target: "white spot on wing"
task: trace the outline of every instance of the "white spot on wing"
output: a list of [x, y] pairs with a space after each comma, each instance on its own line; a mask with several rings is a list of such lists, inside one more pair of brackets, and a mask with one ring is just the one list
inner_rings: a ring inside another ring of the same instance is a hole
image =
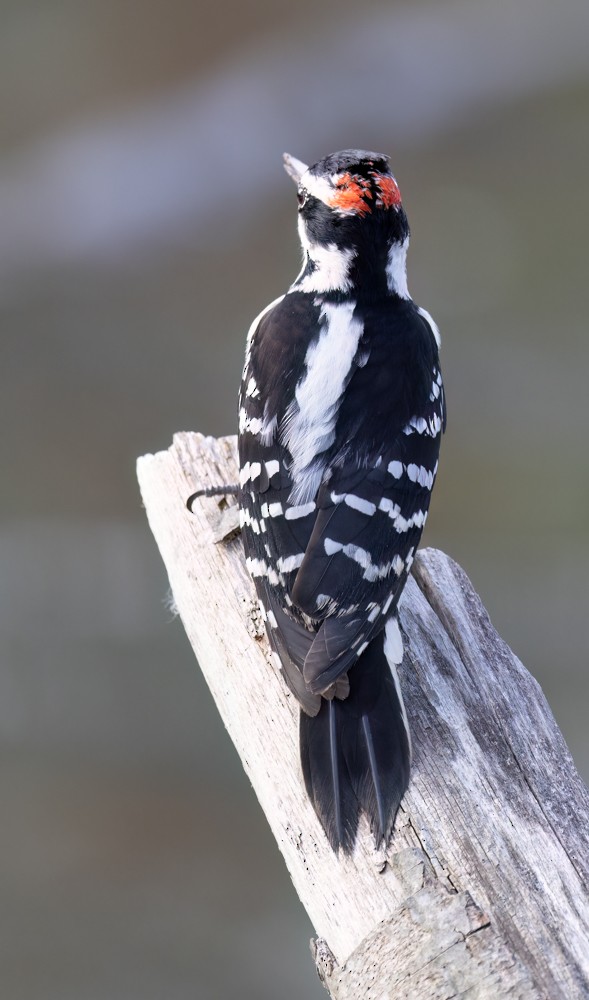
[[314, 512], [316, 506], [314, 501], [309, 502], [309, 503], [297, 506], [287, 507], [284, 515], [286, 520], [292, 520], [304, 517]]
[[[395, 529], [400, 533], [406, 532], [412, 527], [423, 527], [427, 517], [427, 512], [420, 510], [416, 511], [407, 519], [401, 515], [401, 509], [399, 505], [394, 503], [389, 498], [382, 498], [379, 504], [379, 509], [384, 512], [392, 519]], [[435, 473], [429, 473], [433, 479]]]
[[263, 423], [261, 419], [256, 417], [246, 417], [243, 428], [240, 425], [240, 431], [244, 432], [248, 432], [254, 435], [258, 435], [263, 427]]
[[376, 511], [376, 506], [375, 504], [353, 494], [346, 494], [344, 498], [346, 505], [368, 516], [372, 516]]
[[280, 468], [280, 463], [276, 460], [273, 460], [265, 462], [265, 466], [266, 472], [269, 478], [270, 478], [279, 472]]
[[336, 615], [339, 609], [336, 601], [328, 595], [324, 594], [319, 594], [316, 599], [316, 606], [317, 610], [322, 612], [327, 617]]
[[324, 550], [329, 557], [340, 552], [345, 556], [353, 560], [363, 569], [363, 579], [372, 582], [387, 577], [392, 570], [398, 578], [404, 570], [406, 565], [397, 553], [390, 561], [380, 564], [373, 563], [370, 553], [365, 549], [352, 543], [344, 545], [330, 538], [324, 538]]
[[251, 463], [247, 461], [244, 466], [241, 468], [239, 477], [240, 485], [244, 486], [249, 480], [253, 480], [259, 476], [261, 472], [261, 464], [258, 462]]
[[262, 559], [248, 557], [246, 560], [246, 565], [249, 572], [252, 577], [267, 577], [270, 584], [275, 586], [280, 583], [284, 585], [284, 580], [280, 577], [278, 573]]
[[441, 431], [442, 423], [441, 417], [435, 412], [428, 421], [424, 417], [413, 416], [403, 430], [404, 435], [410, 435], [414, 433], [423, 434], [428, 436], [435, 437]]
[[395, 594], [391, 593], [383, 605], [382, 612], [384, 616], [388, 611], [393, 600], [394, 595]]
[[388, 514], [388, 516], [392, 518], [396, 518], [400, 512], [400, 506], [392, 501], [388, 498], [382, 497], [379, 503], [379, 509], [384, 512]]
[[337, 505], [343, 502], [349, 507], [367, 515], [372, 516], [376, 511], [376, 506], [375, 504], [353, 494], [338, 494], [332, 491], [331, 496], [332, 502]]
[[407, 475], [410, 480], [432, 490], [434, 474], [424, 467], [412, 463], [407, 466]]
[[400, 514], [394, 519], [394, 526], [397, 532], [403, 533], [414, 527], [423, 528], [427, 518], [427, 511], [417, 510], [412, 516], [407, 519], [403, 518]]
[[300, 567], [303, 561], [305, 554], [304, 552], [293, 555], [279, 558], [277, 562], [278, 570], [282, 573], [292, 572]]

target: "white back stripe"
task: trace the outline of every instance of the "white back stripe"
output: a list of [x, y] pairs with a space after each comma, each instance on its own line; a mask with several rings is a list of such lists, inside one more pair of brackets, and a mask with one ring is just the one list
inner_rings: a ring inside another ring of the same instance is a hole
[[333, 443], [339, 405], [363, 329], [363, 323], [354, 316], [355, 302], [346, 302], [341, 304], [323, 303], [320, 316], [322, 327], [319, 339], [308, 348], [305, 362], [306, 370], [296, 389], [295, 400], [286, 417], [283, 429], [283, 441], [292, 456], [291, 474], [294, 482], [291, 498], [295, 504], [303, 505], [313, 500], [320, 484], [324, 469], [320, 456]]

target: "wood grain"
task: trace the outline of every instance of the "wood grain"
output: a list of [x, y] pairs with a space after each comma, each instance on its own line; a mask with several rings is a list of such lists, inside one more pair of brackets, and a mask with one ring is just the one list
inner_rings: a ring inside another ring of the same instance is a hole
[[237, 481], [235, 437], [215, 439], [196, 434], [177, 434], [170, 450], [138, 460], [138, 477], [149, 522], [167, 568], [174, 599], [201, 668], [281, 850], [297, 892], [318, 932], [313, 948], [318, 971], [333, 998], [481, 998], [586, 998], [589, 994], [589, 798], [539, 686], [497, 634], [463, 570], [441, 552], [427, 548], [419, 553], [399, 609], [406, 651], [400, 674], [413, 740], [414, 760], [412, 778], [388, 852], [375, 851], [365, 823], [350, 859], [333, 854], [304, 791], [298, 756], [298, 708], [271, 660], [235, 525], [235, 497], [195, 500], [193, 515], [185, 509], [186, 498], [197, 488]]

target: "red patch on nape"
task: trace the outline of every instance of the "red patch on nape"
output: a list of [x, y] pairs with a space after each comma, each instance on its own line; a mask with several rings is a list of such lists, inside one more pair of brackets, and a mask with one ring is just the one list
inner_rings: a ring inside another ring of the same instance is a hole
[[347, 212], [352, 212], [362, 215], [369, 213], [373, 207], [368, 203], [373, 196], [369, 181], [364, 178], [346, 173], [340, 176], [335, 183], [336, 190], [328, 203], [331, 207]]
[[386, 209], [397, 206], [401, 203], [401, 195], [397, 184], [392, 176], [385, 174], [374, 174], [377, 191], [377, 205]]

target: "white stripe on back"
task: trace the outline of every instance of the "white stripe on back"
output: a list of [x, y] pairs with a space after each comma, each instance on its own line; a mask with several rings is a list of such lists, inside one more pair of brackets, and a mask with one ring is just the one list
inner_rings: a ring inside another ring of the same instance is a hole
[[354, 316], [355, 301], [337, 304], [323, 303], [320, 316], [322, 327], [319, 338], [308, 348], [305, 362], [306, 370], [296, 389], [295, 400], [289, 409], [283, 427], [282, 438], [292, 457], [291, 473], [294, 484], [290, 499], [294, 504], [303, 505], [314, 499], [324, 471], [321, 454], [333, 444], [339, 406], [363, 329], [363, 323]]

